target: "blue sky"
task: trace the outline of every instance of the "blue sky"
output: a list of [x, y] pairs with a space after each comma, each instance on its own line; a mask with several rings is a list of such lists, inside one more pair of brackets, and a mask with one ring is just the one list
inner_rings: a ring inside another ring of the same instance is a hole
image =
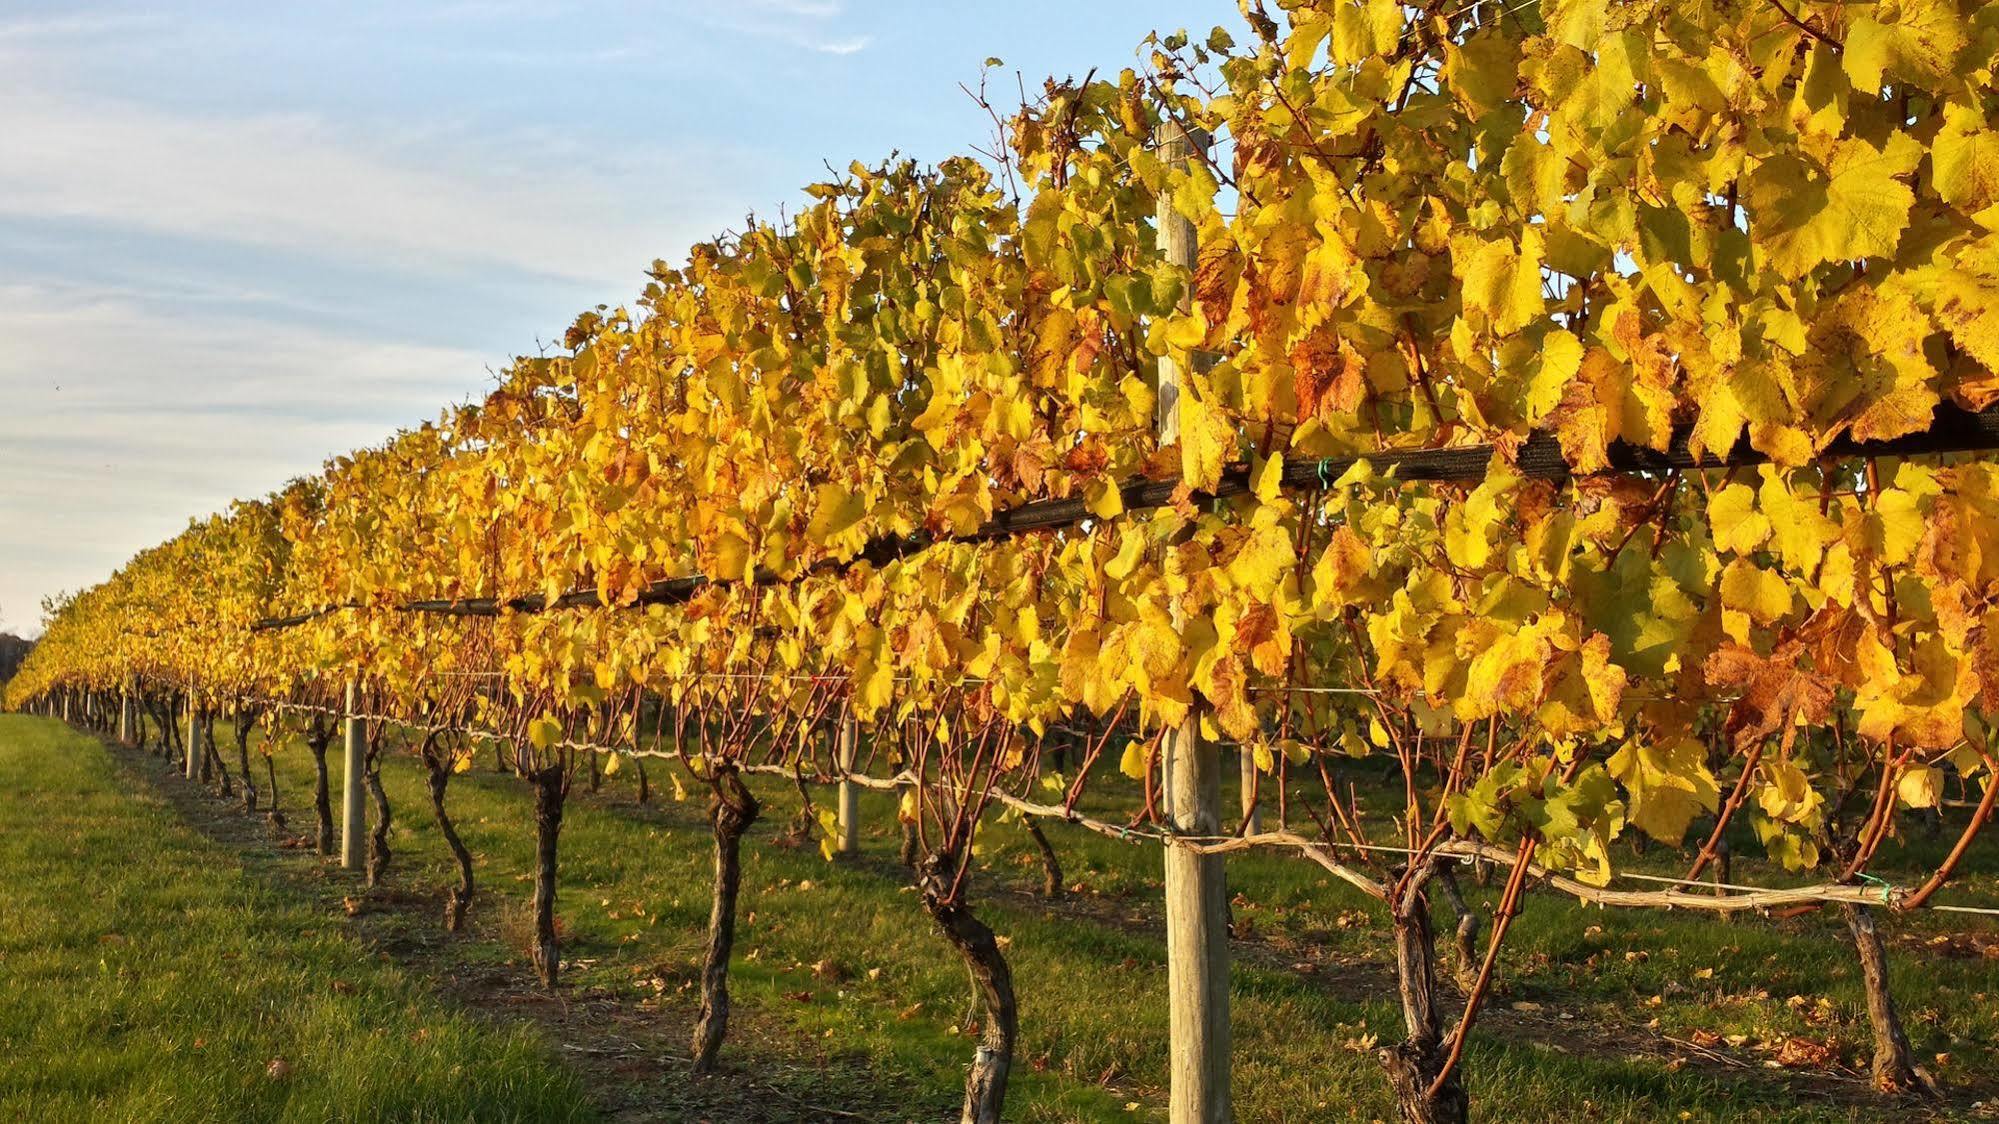
[[995, 55], [1028, 81], [1130, 65], [1146, 32], [1238, 22], [1229, 0], [1026, 0], [975, 4], [861, 0], [611, 3], [509, 0], [409, 3], [106, 4], [0, 0], [0, 628], [35, 630], [43, 595], [100, 581], [127, 557], [235, 497], [258, 495], [484, 387], [506, 359], [558, 335], [577, 311], [635, 295], [644, 265], [757, 214], [772, 214], [824, 169], [897, 151], [931, 161], [987, 142], [991, 126], [960, 90]]

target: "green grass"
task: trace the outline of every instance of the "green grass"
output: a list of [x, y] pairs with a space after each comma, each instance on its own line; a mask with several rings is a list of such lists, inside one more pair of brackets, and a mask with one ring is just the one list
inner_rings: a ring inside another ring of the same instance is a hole
[[[1466, 1064], [1476, 1120], [1911, 1119], [1911, 1109], [1874, 1101], [1855, 1077], [1765, 1067], [1772, 1046], [1793, 1035], [1833, 1044], [1847, 1065], [1865, 1069], [1867, 1035], [1856, 969], [1833, 916], [1727, 924], [1685, 913], [1587, 911], [1553, 895], [1536, 893], [1507, 941], [1502, 986], [1473, 1037]], [[965, 974], [927, 922], [898, 867], [889, 799], [864, 800], [863, 861], [828, 865], [813, 846], [776, 843], [798, 805], [787, 785], [759, 785], [766, 810], [747, 847], [734, 982], [739, 1012], [723, 1081], [777, 1087], [799, 1107], [757, 1119], [823, 1119], [809, 1105], [837, 1106], [871, 1120], [939, 1120], [954, 1106], [971, 1044], [952, 1030], [966, 1003]], [[1034, 897], [1039, 862], [1019, 829], [999, 824], [984, 834], [974, 905], [1009, 944], [1022, 1010], [1022, 1042], [1007, 1115], [1021, 1121], [1163, 1120], [1167, 1033], [1157, 851], [1060, 827], [1049, 829], [1077, 893], [1053, 905]], [[1253, 935], [1237, 944], [1233, 1002], [1237, 1117], [1246, 1122], [1391, 1118], [1392, 1108], [1370, 1046], [1400, 1036], [1380, 909], [1297, 858], [1258, 856], [1230, 860], [1235, 919]], [[658, 1025], [669, 1048], [682, 1052], [707, 909], [710, 848], [698, 798], [679, 802], [657, 768], [654, 805], [634, 805], [629, 768], [593, 797], [577, 789], [563, 826], [560, 909], [567, 936], [566, 993], [621, 1013], [622, 1027]], [[526, 893], [533, 834], [525, 785], [482, 766], [454, 780], [450, 801], [481, 878], [470, 937], [444, 942], [435, 933], [447, 862], [412, 762], [397, 755], [384, 773], [396, 812], [394, 890], [418, 900], [345, 919], [336, 901], [354, 885], [298, 851], [274, 861], [326, 905], [290, 927], [338, 929], [396, 955], [422, 947], [424, 972], [526, 977], [525, 958], [509, 945]], [[1924, 916], [1888, 920], [1896, 989], [1919, 1054], [1953, 1091], [1952, 1114], [1999, 1092], [1999, 963], [1968, 947], [1929, 948], [1930, 937], [1968, 928], [1999, 945], [1990, 921]], [[591, 1089], [600, 1101], [668, 1120], [731, 1119], [669, 1062]], [[306, 829], [310, 759], [290, 748], [278, 755], [283, 800], [295, 831]], [[1952, 899], [1999, 903], [1993, 848], [1981, 846]], [[1674, 1044], [1697, 1033], [1743, 1037], [1713, 1048], [1733, 1065]], [[1685, 859], [1657, 847], [1632, 866], [1667, 871]], [[1738, 880], [1772, 882], [1778, 874], [1740, 861]], [[1909, 870], [1949, 842], [1913, 843]], [[1474, 903], [1489, 907], [1498, 890], [1466, 885]], [[31, 724], [0, 725], [0, 745]], [[171, 792], [188, 787], [153, 768]]]
[[8, 888], [0, 914], [0, 1119], [28, 1121], [452, 1120], [561, 1120], [589, 1118], [576, 1077], [557, 1063], [532, 1027], [498, 1028], [450, 1011], [422, 986], [349, 939], [313, 899], [268, 876], [269, 857], [225, 848], [200, 836], [162, 803], [132, 790], [102, 747], [49, 721], [0, 717], [0, 877]]

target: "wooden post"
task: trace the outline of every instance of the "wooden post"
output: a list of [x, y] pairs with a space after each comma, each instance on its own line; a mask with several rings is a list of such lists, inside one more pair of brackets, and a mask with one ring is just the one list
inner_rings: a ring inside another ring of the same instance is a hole
[[134, 743], [133, 730], [133, 707], [129, 686], [121, 690], [118, 718], [118, 740], [123, 745], [129, 746]]
[[[1225, 859], [1169, 845], [1164, 853], [1170, 1038], [1169, 1118], [1175, 1124], [1224, 1124], [1231, 1119], [1229, 962]], [[1221, 835], [1220, 749], [1202, 739], [1198, 709], [1178, 728], [1168, 731], [1163, 742], [1171, 825], [1177, 833], [1199, 836]], [[1194, 225], [1177, 211], [1170, 197], [1161, 196], [1157, 204], [1158, 245], [1165, 260], [1190, 270], [1199, 263]], [[1159, 359], [1156, 424], [1161, 448], [1178, 443], [1182, 371], [1170, 357]], [[1162, 128], [1161, 158], [1168, 164], [1185, 164], [1206, 141], [1169, 121]]]
[[195, 693], [191, 688], [185, 696], [186, 722], [184, 776], [190, 780], [196, 780], [199, 776], [200, 765], [204, 755], [198, 718], [198, 701]]
[[856, 719], [849, 715], [842, 719], [838, 731], [837, 759], [843, 774], [838, 786], [836, 854], [843, 857], [855, 856], [859, 851], [858, 803], [859, 787], [844, 776], [856, 767], [858, 748], [858, 725]]
[[1247, 823], [1247, 833], [1255, 834], [1261, 831], [1261, 814], [1257, 798], [1258, 781], [1254, 753], [1251, 746], [1244, 745], [1239, 748], [1239, 772], [1242, 810]]
[[343, 869], [361, 870], [365, 864], [366, 844], [366, 810], [364, 801], [365, 737], [363, 722], [358, 716], [359, 695], [357, 682], [349, 680], [346, 687], [344, 732], [343, 819], [341, 858]]

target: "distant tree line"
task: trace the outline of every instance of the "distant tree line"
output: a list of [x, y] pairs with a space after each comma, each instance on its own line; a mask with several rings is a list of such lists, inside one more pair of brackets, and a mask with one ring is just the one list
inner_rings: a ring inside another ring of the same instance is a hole
[[34, 642], [11, 633], [0, 633], [0, 685], [12, 678], [34, 646]]

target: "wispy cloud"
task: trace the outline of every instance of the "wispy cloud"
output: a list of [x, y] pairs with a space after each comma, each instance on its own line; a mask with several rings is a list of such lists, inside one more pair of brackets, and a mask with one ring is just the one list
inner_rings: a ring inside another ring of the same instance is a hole
[[88, 39], [153, 30], [166, 26], [167, 21], [158, 14], [103, 11], [99, 12], [74, 12], [51, 16], [28, 16], [0, 19], [0, 44], [19, 45], [66, 39]]
[[480, 390], [490, 357], [462, 349], [360, 338], [220, 311], [192, 314], [178, 303], [156, 304], [141, 294], [110, 294], [52, 284], [0, 285], [0, 375], [0, 561], [0, 610], [13, 627], [31, 624], [41, 595], [105, 575], [132, 552], [174, 534], [189, 518], [319, 469], [325, 455], [380, 440], [395, 427], [433, 415], [442, 404]]
[[701, 6], [698, 17], [713, 26], [782, 43], [809, 51], [838, 56], [849, 56], [865, 50], [872, 42], [872, 36], [845, 32], [836, 26], [846, 17], [846, 5], [840, 0], [742, 0], [734, 5]]
[[613, 169], [534, 150], [446, 136], [396, 140], [355, 135], [311, 115], [200, 116], [174, 113], [131, 102], [82, 100], [0, 81], [0, 136], [8, 137], [9, 159], [0, 166], [0, 214], [79, 219], [183, 236], [211, 238], [344, 258], [368, 257], [415, 269], [446, 270], [500, 266], [543, 275], [598, 281], [635, 273], [648, 260], [639, 249], [651, 233], [662, 256], [691, 234], [634, 212], [632, 187], [654, 176], [653, 191], [688, 195], [686, 179], [661, 164]]

